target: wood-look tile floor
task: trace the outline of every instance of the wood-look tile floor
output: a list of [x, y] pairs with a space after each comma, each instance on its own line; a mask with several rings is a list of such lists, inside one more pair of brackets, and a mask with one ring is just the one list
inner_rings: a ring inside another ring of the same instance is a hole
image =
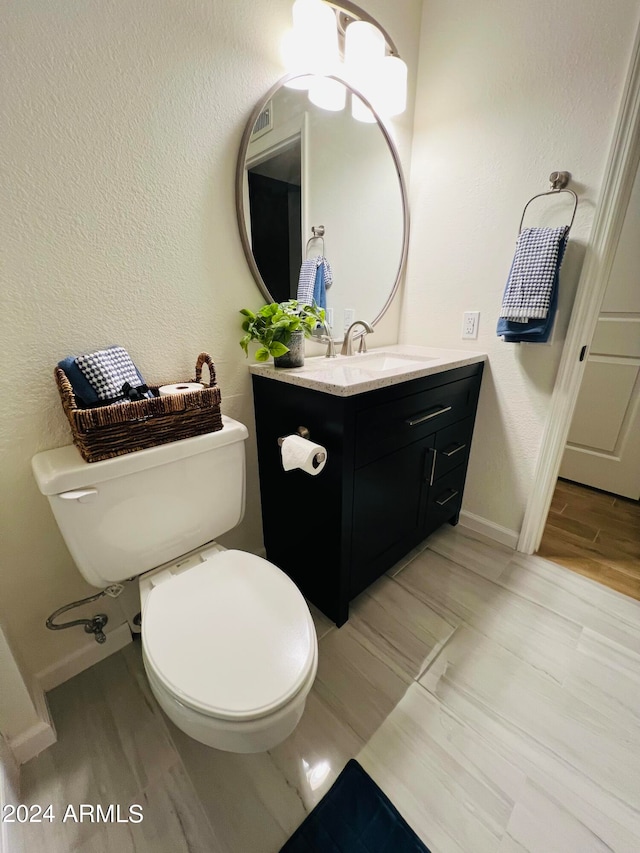
[[623, 498], [566, 480], [558, 480], [538, 555], [593, 579], [613, 589], [640, 600], [640, 502]]
[[50, 699], [59, 742], [23, 768], [23, 803], [52, 803], [59, 814], [65, 803], [142, 804], [145, 820], [138, 825], [55, 824], [26, 827], [11, 853], [182, 853], [275, 853], [327, 790], [348, 759], [356, 756], [434, 853], [637, 853], [640, 849], [640, 603], [538, 557], [526, 557], [448, 527], [435, 534], [356, 600], [349, 623], [338, 630], [315, 612], [319, 641], [319, 672], [300, 725], [284, 743], [264, 754], [237, 755], [210, 750], [177, 731], [160, 712], [146, 684], [137, 642], [51, 692]]

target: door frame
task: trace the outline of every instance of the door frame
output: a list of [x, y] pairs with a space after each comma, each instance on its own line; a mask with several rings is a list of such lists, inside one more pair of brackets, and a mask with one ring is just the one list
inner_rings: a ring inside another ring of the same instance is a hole
[[249, 249], [247, 259], [250, 267], [255, 268], [254, 275], [261, 277], [251, 250], [251, 232], [248, 175], [249, 169], [261, 163], [292, 143], [299, 139], [301, 155], [301, 243], [303, 247], [303, 259], [305, 242], [310, 231], [309, 220], [309, 178], [310, 174], [309, 125], [309, 112], [305, 111], [276, 127], [269, 133], [255, 141], [251, 156], [247, 156], [242, 172], [236, 175], [238, 191], [238, 181], [242, 181], [242, 203], [237, 212], [239, 220], [243, 220]]
[[[593, 337], [612, 267], [636, 173], [640, 162], [640, 26], [637, 32], [619, 114], [608, 159], [601, 198], [595, 214], [591, 240], [588, 247], [550, 405], [550, 409], [543, 435], [533, 483], [516, 549], [527, 554], [535, 553], [542, 538], [586, 364], [586, 356]], [[579, 360], [584, 347], [585, 356]]]

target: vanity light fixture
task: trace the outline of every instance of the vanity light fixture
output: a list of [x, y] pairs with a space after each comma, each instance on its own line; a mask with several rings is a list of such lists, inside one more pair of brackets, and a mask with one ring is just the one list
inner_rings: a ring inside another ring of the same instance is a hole
[[[406, 107], [407, 67], [398, 54], [396, 46], [382, 27], [369, 15], [354, 4], [345, 0], [339, 4], [324, 0], [295, 0], [293, 7], [293, 29], [286, 33], [282, 45], [283, 57], [289, 73], [298, 75], [286, 83], [288, 87], [308, 90], [311, 102], [323, 108], [336, 111], [344, 108], [346, 100], [346, 89], [335, 77], [343, 79], [367, 99], [380, 116], [388, 117], [402, 113]], [[376, 119], [370, 109], [357, 97], [352, 97], [352, 115], [358, 120], [373, 123]]]

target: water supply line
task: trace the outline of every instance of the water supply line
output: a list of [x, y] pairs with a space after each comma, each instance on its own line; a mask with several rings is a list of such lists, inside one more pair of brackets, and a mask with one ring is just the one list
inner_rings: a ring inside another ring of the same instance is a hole
[[98, 614], [91, 618], [78, 619], [56, 625], [54, 621], [57, 617], [70, 610], [97, 600], [106, 595], [116, 599], [122, 592], [125, 586], [118, 584], [113, 584], [99, 592], [85, 598], [67, 604], [53, 612], [46, 620], [46, 627], [51, 630], [60, 630], [76, 626], [83, 625], [86, 633], [94, 635], [94, 640], [100, 644], [105, 643], [107, 638], [103, 630], [108, 622], [108, 617], [105, 613]]

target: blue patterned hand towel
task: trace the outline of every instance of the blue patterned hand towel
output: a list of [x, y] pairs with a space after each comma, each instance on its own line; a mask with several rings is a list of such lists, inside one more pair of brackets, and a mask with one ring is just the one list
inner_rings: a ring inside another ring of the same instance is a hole
[[[568, 228], [544, 230], [559, 230], [563, 232], [558, 248], [557, 256], [554, 267], [548, 306], [543, 317], [538, 317], [510, 319], [501, 316], [497, 325], [497, 335], [503, 338], [504, 342], [515, 342], [544, 343], [548, 340], [552, 330], [558, 303], [559, 273], [566, 247]], [[544, 229], [528, 229], [532, 230], [542, 230]]]
[[[319, 307], [326, 308], [326, 291], [333, 284], [332, 272], [329, 263], [323, 256], [317, 257], [302, 261], [298, 284], [297, 299], [301, 304], [312, 305], [314, 300]], [[317, 296], [323, 298], [324, 304], [319, 303]], [[321, 294], [325, 294], [324, 298]]]
[[545, 319], [548, 315], [552, 297], [552, 293], [562, 256], [560, 248], [566, 236], [567, 226], [556, 228], [528, 228], [522, 231], [518, 238], [514, 257], [504, 293], [500, 318], [513, 322], [525, 323], [537, 319]]
[[106, 349], [75, 357], [69, 357], [61, 361], [58, 366], [64, 371], [70, 381], [79, 404], [85, 407], [110, 404], [116, 402], [127, 402], [132, 399], [153, 398], [153, 393], [147, 387], [140, 373], [125, 350], [117, 345]]
[[316, 258], [304, 260], [301, 265], [297, 293], [297, 301], [302, 304], [308, 305], [312, 304], [316, 273], [317, 269], [317, 263]]

